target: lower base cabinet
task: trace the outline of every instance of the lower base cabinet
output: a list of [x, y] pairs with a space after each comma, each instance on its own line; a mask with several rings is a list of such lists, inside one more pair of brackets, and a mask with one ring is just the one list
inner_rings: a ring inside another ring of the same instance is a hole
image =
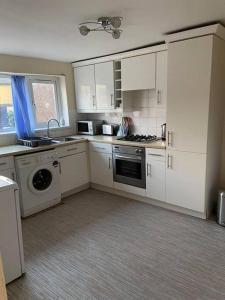
[[146, 149], [146, 196], [148, 197], [156, 200], [165, 201], [165, 150], [151, 149]]
[[76, 144], [72, 146], [64, 147], [59, 154], [61, 179], [61, 188], [62, 194], [74, 190], [74, 189], [86, 184], [89, 182], [88, 156], [86, 150], [86, 145], [82, 144]]
[[166, 201], [167, 203], [175, 205], [203, 213], [205, 212], [205, 189], [206, 167], [206, 154], [193, 153], [187, 152], [167, 150], [166, 153], [167, 166], [166, 169]]
[[90, 158], [91, 180], [92, 183], [99, 184], [108, 187], [113, 187], [113, 172], [112, 157], [111, 146], [102, 144], [98, 143], [92, 143], [90, 146], [90, 154], [89, 152]]

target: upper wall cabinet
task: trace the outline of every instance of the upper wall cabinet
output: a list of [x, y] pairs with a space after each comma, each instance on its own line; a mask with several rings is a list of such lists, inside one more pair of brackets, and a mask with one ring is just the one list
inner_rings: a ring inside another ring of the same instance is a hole
[[124, 91], [134, 90], [151, 89], [155, 89], [156, 87], [156, 56], [155, 52], [150, 54], [143, 55], [122, 59], [121, 64], [122, 89]]
[[113, 61], [106, 62], [90, 65], [78, 67], [75, 68], [75, 84], [76, 96], [77, 112], [92, 112], [111, 111], [115, 109], [114, 100], [114, 72]]
[[74, 69], [75, 82], [76, 98], [76, 104], [78, 112], [81, 111], [96, 109], [95, 92], [95, 88], [94, 69], [94, 65], [88, 65], [86, 66], [78, 67]]
[[111, 110], [115, 108], [114, 103], [114, 80], [113, 61], [109, 61], [109, 62], [100, 63], [95, 65], [95, 74], [96, 94], [96, 103], [97, 109], [102, 110]]

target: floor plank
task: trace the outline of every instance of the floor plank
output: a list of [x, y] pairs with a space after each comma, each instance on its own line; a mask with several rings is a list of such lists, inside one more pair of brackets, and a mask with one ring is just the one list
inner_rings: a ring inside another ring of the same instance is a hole
[[142, 299], [165, 300], [184, 299], [225, 300], [225, 228], [218, 226], [215, 222], [202, 220], [103, 192], [90, 189], [67, 199], [64, 204], [30, 218], [23, 221], [23, 230], [26, 270], [25, 276], [8, 285], [8, 294], [9, 300], [49, 300], [56, 299], [65, 300], [88, 299], [131, 300]]

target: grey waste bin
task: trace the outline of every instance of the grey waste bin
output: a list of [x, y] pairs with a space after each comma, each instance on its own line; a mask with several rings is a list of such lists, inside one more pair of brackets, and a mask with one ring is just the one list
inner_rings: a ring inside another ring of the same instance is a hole
[[218, 197], [217, 210], [217, 223], [222, 226], [225, 226], [225, 191], [219, 191]]

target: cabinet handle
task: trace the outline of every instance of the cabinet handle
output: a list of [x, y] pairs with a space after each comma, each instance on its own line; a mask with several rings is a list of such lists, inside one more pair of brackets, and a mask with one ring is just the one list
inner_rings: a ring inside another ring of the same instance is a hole
[[2, 162], [4, 163], [0, 163], [0, 166], [3, 166], [7, 164], [8, 163]]
[[59, 169], [59, 173], [61, 174], [62, 173], [61, 170], [61, 165], [60, 161], [58, 161]]
[[150, 176], [151, 178], [151, 164], [147, 163], [147, 176]]
[[105, 148], [101, 147], [95, 147], [96, 149], [105, 150]]
[[109, 165], [108, 167], [110, 170], [111, 166], [111, 158], [109, 156]]
[[160, 90], [157, 90], [157, 104], [161, 104], [161, 94]]
[[95, 96], [94, 95], [92, 96], [93, 102], [93, 107], [95, 107]]
[[172, 155], [169, 155], [168, 153], [167, 162], [167, 168], [169, 169], [173, 169], [172, 162]]
[[66, 151], [73, 151], [78, 149], [76, 148], [69, 148], [71, 149], [66, 149]]
[[111, 106], [114, 107], [113, 98], [113, 96], [115, 95], [111, 94]]
[[11, 176], [12, 174], [12, 179], [14, 182], [16, 178], [15, 177], [15, 172], [12, 172]]
[[168, 146], [172, 146], [172, 140], [173, 138], [172, 131], [168, 131]]

